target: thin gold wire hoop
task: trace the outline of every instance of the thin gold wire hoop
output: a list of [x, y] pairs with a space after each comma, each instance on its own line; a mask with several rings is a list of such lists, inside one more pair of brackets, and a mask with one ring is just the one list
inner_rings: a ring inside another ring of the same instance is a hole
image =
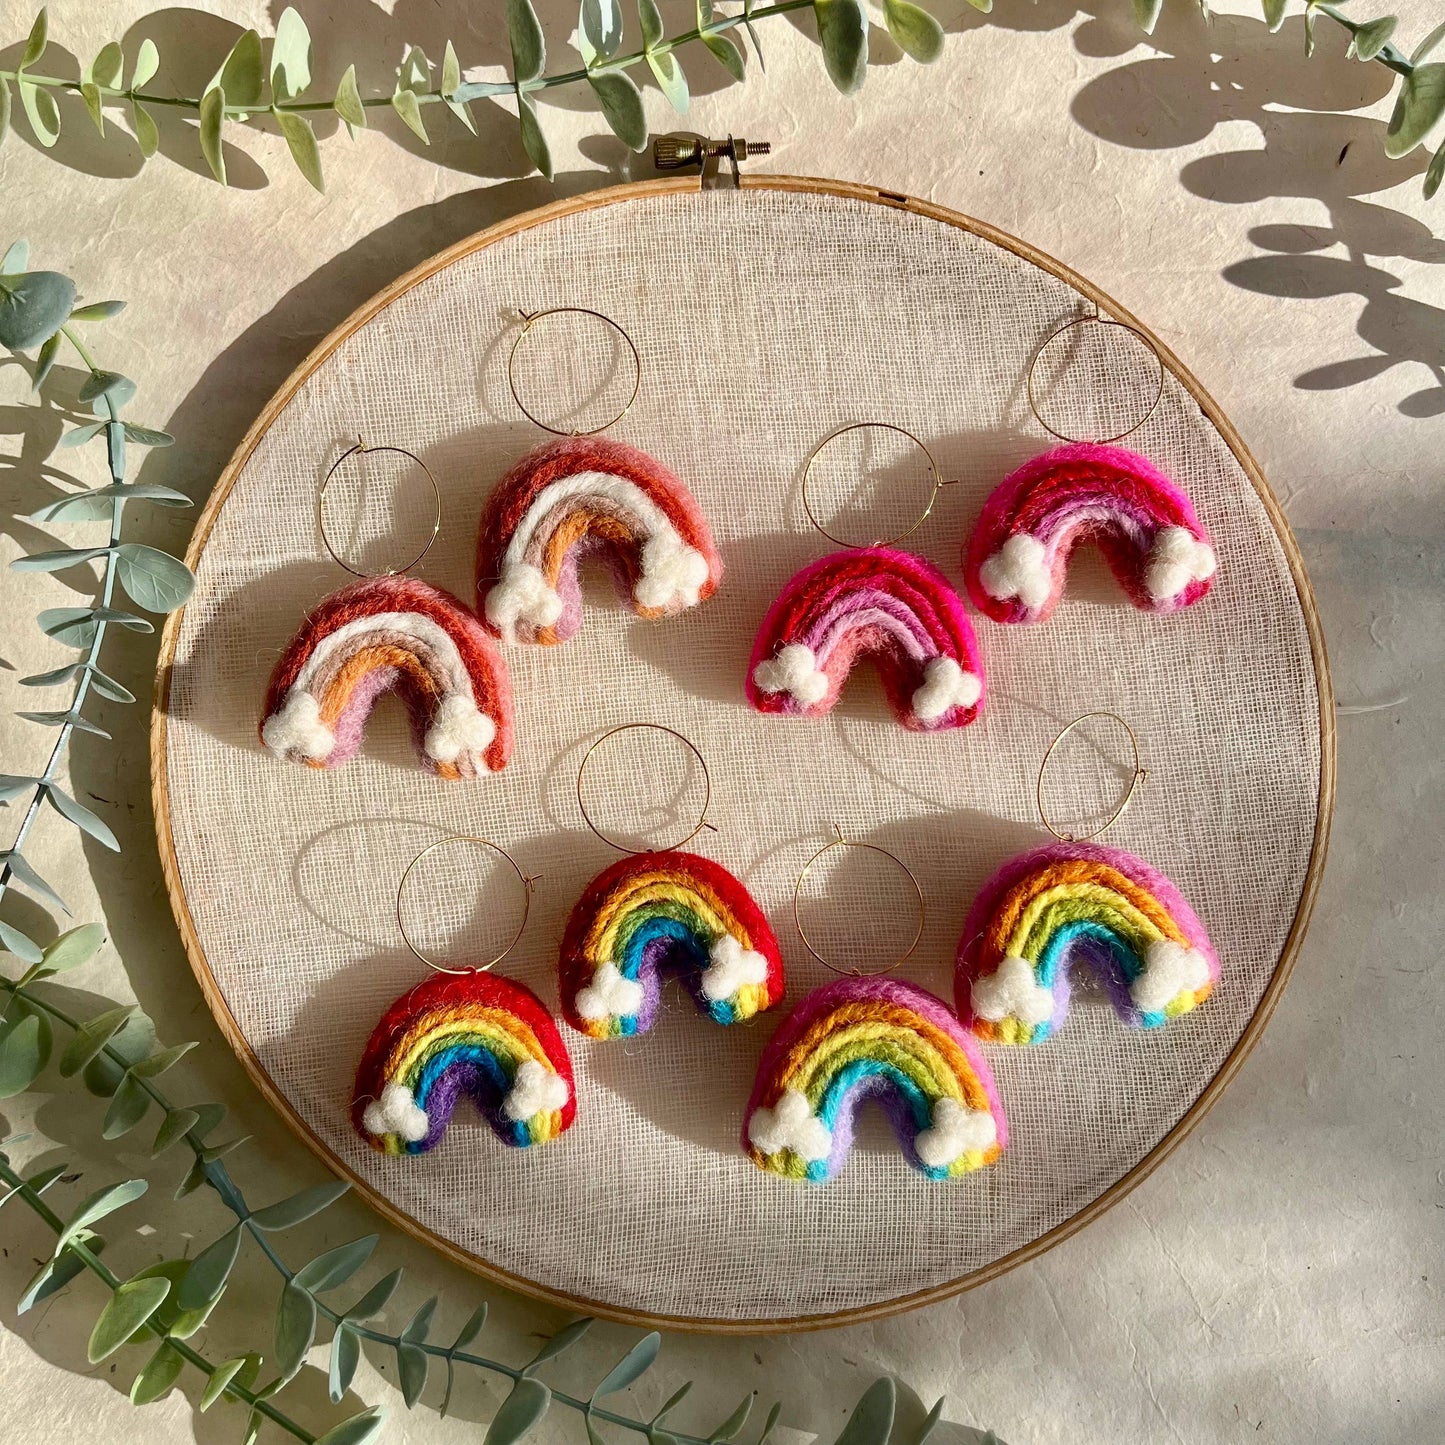
[[[621, 852], [634, 856], [651, 851], [669, 851], [682, 847], [704, 831], [717, 831], [706, 819], [711, 800], [712, 784], [707, 762], [700, 749], [682, 733], [665, 725], [649, 722], [633, 722], [612, 728], [596, 739], [587, 749], [579, 765], [576, 782], [576, 796], [580, 812], [589, 829], [605, 843]], [[594, 754], [608, 740], [626, 731], [644, 729], [661, 732], [681, 742], [694, 756], [701, 768], [704, 784], [704, 799], [697, 823], [684, 837], [657, 850], [632, 848], [612, 837], [594, 821], [584, 799], [583, 782], [587, 767]]]
[[389, 569], [381, 575], [392, 576], [407, 572], [419, 563], [431, 548], [439, 533], [442, 514], [442, 505], [439, 487], [433, 474], [421, 458], [405, 448], [389, 445], [369, 445], [359, 436], [356, 442], [338, 457], [325, 474], [316, 497], [316, 522], [323, 545], [333, 560], [353, 575], [360, 577], [372, 575], [353, 566], [332, 544], [326, 528], [324, 513], [324, 498], [334, 475], [344, 462], [352, 456], [388, 452], [405, 456], [421, 468], [427, 479], [433, 493], [434, 515], [431, 530], [419, 552], [400, 567]]
[[[1140, 786], [1148, 778], [1148, 770], [1142, 766], [1138, 737], [1127, 721], [1111, 711], [1101, 710], [1082, 714], [1064, 727], [1052, 740], [1041, 761], [1036, 784], [1036, 802], [1040, 818], [1044, 826], [1054, 837], [1063, 842], [1085, 842], [1101, 836], [1113, 826], [1128, 808]], [[1044, 801], [1044, 780], [1053, 755], [1066, 736], [1086, 721], [1096, 718], [1107, 718], [1119, 724], [1127, 734], [1134, 757], [1134, 770], [1125, 795], [1113, 812], [1100, 827], [1090, 833], [1079, 835], [1059, 830], [1048, 815]]]
[[[526, 875], [509, 852], [498, 844], [476, 835], [450, 835], [426, 846], [412, 860], [403, 873], [397, 888], [395, 912], [397, 926], [406, 945], [419, 960], [434, 971], [459, 976], [489, 970], [509, 954], [523, 935], [528, 919], [533, 889], [538, 875]], [[418, 865], [432, 853], [445, 846], [457, 842], [471, 843], [490, 850], [505, 859], [515, 873], [523, 888], [523, 913], [512, 938], [500, 952], [488, 961], [463, 968], [451, 968], [435, 961], [419, 949], [409, 935], [403, 916], [402, 901], [406, 885]]]
[[[922, 938], [926, 920], [926, 906], [923, 891], [915, 874], [902, 859], [882, 846], [846, 838], [839, 824], [833, 823], [835, 837], [812, 855], [799, 874], [793, 891], [792, 908], [795, 927], [801, 940], [812, 956], [832, 972], [847, 976], [866, 976], [890, 973], [912, 955]], [[895, 863], [906, 875], [913, 887], [918, 904], [918, 921], [912, 940], [904, 951], [882, 968], [873, 970], [841, 967], [829, 960], [810, 939], [802, 922], [800, 910], [801, 892], [814, 867], [823, 856], [836, 848], [855, 848], [879, 854]]]
[[[805, 464], [802, 480], [802, 502], [809, 521], [825, 538], [843, 547], [884, 546], [905, 540], [920, 528], [929, 517], [936, 503], [939, 492], [947, 483], [942, 480], [932, 452], [920, 438], [904, 428], [887, 422], [863, 421], [845, 425], [825, 437], [811, 452]], [[905, 437], [922, 451], [928, 463], [932, 485], [927, 501], [920, 515], [906, 530], [892, 537], [879, 539], [869, 543], [859, 543], [834, 534], [821, 522], [811, 503], [808, 489], [812, 466], [822, 451], [833, 442], [849, 433], [866, 429], [886, 430]]]
[[[1027, 400], [1032, 413], [1041, 426], [1053, 436], [1065, 442], [1091, 442], [1095, 444], [1107, 444], [1119, 441], [1143, 427], [1151, 418], [1160, 404], [1164, 387], [1164, 364], [1157, 345], [1149, 335], [1129, 323], [1101, 315], [1095, 302], [1093, 314], [1079, 317], [1065, 323], [1050, 334], [1036, 350], [1030, 362], [1026, 377]], [[1157, 385], [1149, 407], [1139, 419], [1122, 431], [1111, 436], [1096, 438], [1075, 437], [1061, 431], [1049, 423], [1041, 413], [1035, 389], [1036, 368], [1047, 349], [1064, 334], [1077, 327], [1091, 324], [1118, 327], [1139, 339], [1153, 355], [1158, 369]]]
[[[558, 306], [535, 313], [520, 312], [522, 327], [509, 352], [507, 364], [508, 385], [514, 402], [526, 417], [544, 430], [559, 436], [589, 436], [599, 434], [619, 422], [628, 412], [639, 394], [641, 379], [641, 361], [638, 349], [626, 329], [613, 319], [596, 310], [575, 306]], [[630, 351], [634, 365], [634, 384], [628, 400], [616, 414], [600, 425], [586, 430], [556, 428], [533, 413], [520, 396], [515, 377], [515, 364], [518, 351], [536, 323], [544, 318], [561, 314], [574, 314], [594, 317], [602, 321], [620, 335]]]

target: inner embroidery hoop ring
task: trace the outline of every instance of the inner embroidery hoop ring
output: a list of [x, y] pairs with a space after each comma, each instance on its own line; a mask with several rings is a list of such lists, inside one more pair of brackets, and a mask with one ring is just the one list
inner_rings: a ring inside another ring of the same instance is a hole
[[[1262, 987], [1214, 1073], [1201, 1079], [1192, 1103], [1107, 1186], [1071, 1202], [1065, 1215], [986, 1263], [911, 1287], [907, 1280], [860, 1304], [726, 1311], [694, 1290], [683, 1305], [664, 1306], [561, 1284], [531, 1259], [503, 1263], [420, 1220], [404, 1189], [361, 1174], [308, 1118], [307, 1107], [261, 1059], [267, 1041], [240, 1026], [234, 974], [223, 984], [216, 967], [226, 945], [213, 920], [218, 901], [199, 882], [204, 863], [180, 784], [199, 749], [213, 744], [192, 721], [195, 635], [209, 638], [217, 571], [235, 564], [233, 523], [226, 506], [248, 469], [264, 465], [267, 438], [298, 398], [331, 358], [391, 306], [416, 326], [419, 289], [449, 268], [507, 245], [533, 257], [532, 242], [626, 205], [629, 244], [638, 244], [638, 225], [670, 238], [677, 220], [719, 200], [698, 196], [695, 179], [671, 178], [588, 193], [503, 222], [434, 256], [380, 292], [327, 337], [280, 387], [239, 445], [200, 517], [187, 559], [202, 581], [187, 608], [169, 618], [163, 634], [151, 734], [153, 789], [162, 869], [187, 956], [219, 1026], [257, 1087], [302, 1141], [398, 1228], [487, 1279], [560, 1306], [636, 1325], [691, 1332], [750, 1334], [799, 1331], [867, 1321], [938, 1301], [991, 1280], [1059, 1243], [1122, 1198], [1161, 1163], [1212, 1105], [1258, 1040], [1283, 990], [1303, 938], [1324, 866], [1335, 787], [1335, 736], [1332, 694], [1318, 613], [1297, 546], [1263, 475], [1226, 416], [1201, 385], [1157, 338], [1097, 287], [1046, 254], [984, 223], [924, 201], [854, 184], [800, 177], [754, 176], [721, 202], [757, 208], [752, 214], [795, 222], [857, 228], [860, 235], [880, 227], [906, 247], [927, 244], [990, 255], [1053, 298], [1055, 325], [1077, 307], [1097, 307], [1149, 338], [1167, 375], [1168, 395], [1194, 407], [1204, 441], [1229, 469], [1229, 485], [1249, 501], [1280, 560], [1271, 563], [1300, 641], [1287, 658], [1308, 681], [1308, 700], [1289, 739], [1307, 761], [1297, 868]], [[798, 277], [782, 273], [761, 285], [766, 294], [802, 284]], [[485, 340], [506, 327], [506, 318], [493, 317]], [[786, 890], [768, 902], [774, 916], [785, 906]], [[325, 591], [324, 575], [312, 572], [316, 596]], [[354, 436], [356, 417], [333, 434]], [[529, 444], [521, 434], [513, 438], [518, 453]], [[808, 439], [793, 454], [801, 459], [813, 442]], [[489, 424], [511, 424], [499, 410]]]

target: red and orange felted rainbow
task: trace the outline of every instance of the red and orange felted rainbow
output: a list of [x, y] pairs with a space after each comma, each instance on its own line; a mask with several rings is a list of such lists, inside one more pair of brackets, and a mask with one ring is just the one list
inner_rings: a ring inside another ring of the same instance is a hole
[[984, 675], [977, 644], [960, 598], [939, 570], [917, 556], [887, 546], [838, 551], [803, 569], [788, 582], [766, 616], [755, 640], [746, 685], [749, 702], [760, 712], [813, 717], [830, 712], [857, 658], [872, 655], [896, 716], [910, 729], [930, 731], [964, 726], [976, 719], [984, 701]]
[[1000, 623], [1028, 623], [1046, 620], [1062, 597], [1069, 554], [1083, 540], [1094, 540], [1136, 607], [1168, 613], [1198, 602], [1209, 590], [1217, 563], [1213, 547], [1187, 496], [1146, 459], [1126, 449], [1102, 444], [1078, 443], [1055, 448], [1031, 460], [1007, 477], [988, 498], [965, 553], [965, 579], [970, 598], [981, 611]]
[[362, 579], [330, 596], [311, 613], [283, 653], [271, 679], [260, 729], [261, 742], [275, 754], [318, 768], [338, 767], [359, 751], [365, 722], [379, 696], [390, 689], [400, 693], [409, 708], [419, 756], [425, 765], [444, 779], [468, 778], [505, 767], [512, 749], [512, 698], [506, 666], [492, 640], [469, 609], [445, 590], [407, 576]]
[[701, 856], [672, 850], [623, 857], [592, 880], [572, 910], [561, 948], [559, 963], [563, 1015], [573, 1027], [597, 1039], [645, 1033], [655, 1021], [660, 997], [660, 969], [668, 965], [679, 967], [700, 1008], [721, 1025], [746, 1020], [779, 1002], [784, 992], [783, 966], [778, 945], [766, 917], [741, 882], [722, 867]]
[[375, 1028], [359, 1066], [351, 1110], [354, 1128], [374, 1149], [391, 1154], [416, 1154], [433, 1148], [444, 1134], [462, 1093], [470, 1096], [499, 1139], [518, 1147], [553, 1141], [571, 1125], [575, 1116], [575, 1091], [571, 1061], [558, 1029], [540, 1000], [524, 984], [481, 970], [460, 974], [436, 973], [395, 1001]]
[[580, 561], [593, 552], [601, 554], [612, 568], [620, 590], [640, 616], [651, 619], [672, 615], [711, 597], [720, 582], [723, 567], [700, 507], [681, 480], [655, 459], [628, 445], [595, 437], [565, 437], [531, 452], [501, 480], [489, 499], [480, 522], [477, 562], [478, 606], [488, 626], [504, 640], [548, 644], [568, 641], [581, 627]]

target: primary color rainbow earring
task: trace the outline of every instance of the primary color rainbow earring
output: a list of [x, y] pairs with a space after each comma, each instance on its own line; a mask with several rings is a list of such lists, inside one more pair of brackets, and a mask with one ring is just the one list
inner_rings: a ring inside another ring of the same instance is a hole
[[[578, 772], [577, 799], [585, 823], [602, 841], [626, 854], [590, 882], [571, 912], [558, 957], [562, 1012], [569, 1025], [598, 1040], [647, 1032], [657, 1020], [663, 968], [677, 969], [703, 1014], [723, 1025], [749, 1020], [780, 1001], [784, 990], [783, 961], [768, 919], [741, 882], [720, 865], [681, 848], [711, 825], [705, 820], [712, 789], [705, 759], [695, 745], [675, 730], [654, 723], [634, 723], [610, 730], [588, 748]], [[706, 789], [701, 816], [690, 832], [670, 848], [637, 852], [607, 834], [592, 818], [584, 799], [583, 780], [588, 762], [605, 740], [632, 729], [652, 729], [682, 741], [700, 764]]]
[[[418, 1154], [438, 1145], [463, 1094], [469, 1096], [501, 1142], [518, 1147], [550, 1142], [570, 1127], [575, 1116], [575, 1091], [571, 1061], [559, 1031], [541, 1000], [524, 985], [489, 971], [513, 949], [526, 927], [534, 879], [525, 876], [509, 852], [481, 837], [454, 836], [429, 845], [414, 858], [403, 875], [397, 892], [396, 921], [409, 950], [434, 973], [394, 1002], [373, 1031], [358, 1069], [351, 1109], [352, 1125], [371, 1147], [386, 1154]], [[402, 909], [403, 892], [417, 865], [438, 848], [459, 841], [493, 850], [510, 864], [524, 890], [523, 916], [509, 944], [491, 960], [459, 969], [442, 965], [420, 951], [407, 932]]]
[[[955, 986], [958, 1012], [980, 1038], [1007, 1043], [1038, 1044], [1058, 1031], [1067, 1015], [1072, 967], [1084, 962], [1101, 978], [1122, 1021], [1136, 1027], [1155, 1028], [1205, 1002], [1220, 976], [1220, 963], [1204, 926], [1169, 878], [1129, 852], [1093, 842], [1121, 816], [1146, 774], [1140, 763], [1137, 739], [1129, 725], [1112, 713], [1090, 713], [1074, 720], [1051, 743], [1039, 772], [1037, 798], [1041, 819], [1056, 841], [1009, 859], [982, 888], [969, 911], [956, 959]], [[1127, 731], [1136, 763], [1127, 795], [1100, 828], [1082, 838], [1058, 829], [1050, 819], [1043, 801], [1043, 778], [1056, 747], [1073, 728], [1092, 717], [1111, 717]]]
[[[804, 466], [801, 498], [811, 524], [825, 537], [845, 547], [802, 569], [789, 580], [759, 627], [748, 668], [745, 693], [758, 712], [817, 718], [831, 711], [856, 661], [865, 654], [875, 660], [893, 711], [904, 727], [932, 732], [964, 726], [976, 719], [984, 702], [984, 674], [977, 644], [962, 601], [941, 572], [926, 560], [892, 546], [915, 532], [931, 513], [942, 482], [932, 454], [916, 436], [888, 423], [866, 422], [845, 426], [819, 443]], [[809, 475], [821, 450], [838, 437], [869, 427], [901, 434], [917, 445], [926, 456], [933, 483], [926, 506], [910, 528], [885, 542], [857, 547], [830, 532], [816, 516], [808, 496]]]
[[[1187, 495], [1144, 457], [1113, 444], [1141, 428], [1155, 412], [1163, 395], [1164, 364], [1153, 342], [1133, 326], [1101, 317], [1096, 313], [1070, 321], [1047, 337], [1030, 362], [1025, 386], [1031, 411], [1044, 428], [1065, 443], [1020, 466], [991, 493], [968, 543], [964, 559], [966, 586], [971, 599], [982, 612], [1001, 623], [1032, 623], [1047, 620], [1063, 594], [1068, 561], [1074, 548], [1083, 541], [1094, 541], [1135, 606], [1164, 614], [1195, 604], [1208, 593], [1217, 566], [1214, 548]], [[1147, 412], [1128, 428], [1100, 442], [1069, 437], [1044, 419], [1035, 394], [1035, 373], [1048, 346], [1075, 328], [1091, 324], [1118, 327], [1142, 340], [1155, 353], [1159, 382]]]
[[[952, 1179], [997, 1161], [1007, 1143], [1007, 1121], [979, 1046], [943, 1001], [917, 985], [884, 976], [913, 953], [923, 932], [924, 898], [916, 877], [897, 856], [878, 846], [849, 840], [835, 827], [836, 837], [808, 860], [795, 885], [792, 911], [799, 936], [814, 957], [842, 977], [807, 994], [783, 1021], [763, 1053], [743, 1125], [743, 1147], [759, 1168], [819, 1184], [833, 1178], [847, 1162], [857, 1111], [869, 1097], [881, 1102], [909, 1161], [930, 1180]], [[894, 861], [907, 875], [918, 897], [919, 921], [910, 945], [880, 971], [868, 975], [832, 964], [810, 941], [799, 916], [799, 892], [816, 862], [833, 848], [864, 848]]]
[[[507, 669], [498, 649], [470, 609], [447, 591], [405, 574], [425, 557], [440, 529], [441, 501], [435, 478], [420, 458], [400, 447], [369, 445], [359, 439], [328, 470], [317, 495], [317, 526], [327, 553], [359, 580], [330, 595], [312, 610], [282, 653], [269, 683], [259, 730], [263, 745], [277, 756], [320, 769], [339, 767], [359, 751], [365, 723], [381, 694], [398, 691], [408, 707], [419, 758], [425, 767], [444, 779], [470, 778], [504, 768], [512, 749], [512, 697]], [[334, 548], [326, 530], [323, 507], [326, 489], [343, 461], [380, 452], [409, 456], [426, 474], [434, 499], [434, 522], [422, 549], [401, 568], [378, 576], [363, 574]]]
[[[635, 447], [597, 435], [622, 419], [639, 393], [642, 363], [632, 338], [613, 320], [587, 308], [566, 306], [522, 316], [522, 327], [508, 358], [508, 383], [517, 406], [532, 421], [559, 438], [530, 452], [496, 485], [481, 515], [477, 554], [477, 606], [490, 629], [503, 640], [547, 645], [569, 641], [582, 627], [579, 563], [592, 552], [601, 554], [612, 569], [620, 592], [642, 618], [656, 619], [674, 615], [712, 596], [722, 577], [722, 563], [700, 507], [684, 483], [663, 464]], [[518, 349], [540, 319], [561, 314], [594, 316], [610, 325], [626, 342], [636, 373], [631, 395], [618, 413], [592, 431], [570, 434], [555, 428], [529, 410], [518, 392], [514, 369]]]

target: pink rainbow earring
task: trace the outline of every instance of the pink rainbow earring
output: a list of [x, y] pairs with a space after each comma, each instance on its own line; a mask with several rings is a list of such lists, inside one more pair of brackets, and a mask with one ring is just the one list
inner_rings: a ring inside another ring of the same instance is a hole
[[[1208, 592], [1218, 564], [1213, 546], [1187, 495], [1142, 455], [1113, 444], [1137, 431], [1153, 416], [1163, 396], [1164, 364], [1153, 342], [1135, 327], [1100, 316], [1095, 313], [1069, 321], [1051, 333], [1034, 354], [1025, 379], [1029, 407], [1040, 424], [1063, 443], [1017, 468], [990, 494], [964, 552], [967, 594], [982, 612], [1000, 623], [1033, 623], [1046, 621], [1062, 598], [1069, 559], [1077, 544], [1093, 540], [1134, 605], [1149, 612], [1170, 613], [1199, 602]], [[1159, 380], [1147, 412], [1131, 425], [1112, 437], [1091, 441], [1069, 436], [1044, 419], [1034, 387], [1038, 364], [1050, 346], [1075, 328], [1090, 325], [1118, 327], [1139, 338], [1155, 355]]]
[[[803, 472], [802, 501], [810, 522], [822, 535], [843, 548], [804, 568], [789, 580], [759, 627], [748, 668], [746, 692], [749, 703], [762, 713], [819, 718], [832, 710], [857, 659], [866, 655], [874, 659], [895, 716], [908, 729], [931, 732], [965, 726], [978, 716], [984, 701], [984, 673], [978, 647], [961, 599], [940, 571], [927, 561], [892, 545], [912, 535], [929, 517], [943, 483], [928, 446], [903, 428], [879, 421], [848, 424], [821, 441], [809, 457]], [[921, 515], [905, 532], [881, 542], [859, 547], [827, 530], [813, 509], [807, 490], [813, 464], [827, 444], [848, 433], [870, 427], [900, 434], [920, 448], [927, 459], [933, 486]]]
[[[722, 563], [701, 508], [685, 484], [662, 463], [637, 448], [598, 435], [624, 418], [641, 387], [641, 362], [635, 343], [617, 321], [584, 307], [562, 306], [522, 316], [522, 327], [508, 357], [508, 382], [514, 401], [526, 417], [558, 438], [530, 452], [502, 478], [488, 499], [480, 519], [476, 565], [478, 608], [488, 628], [504, 641], [550, 645], [569, 641], [582, 627], [579, 563], [590, 554], [600, 554], [611, 568], [620, 595], [645, 619], [673, 616], [711, 597], [721, 581]], [[561, 314], [593, 316], [610, 326], [626, 341], [636, 373], [631, 394], [621, 410], [600, 426], [585, 432], [565, 433], [531, 412], [519, 393], [515, 373], [517, 351], [540, 319]]]

